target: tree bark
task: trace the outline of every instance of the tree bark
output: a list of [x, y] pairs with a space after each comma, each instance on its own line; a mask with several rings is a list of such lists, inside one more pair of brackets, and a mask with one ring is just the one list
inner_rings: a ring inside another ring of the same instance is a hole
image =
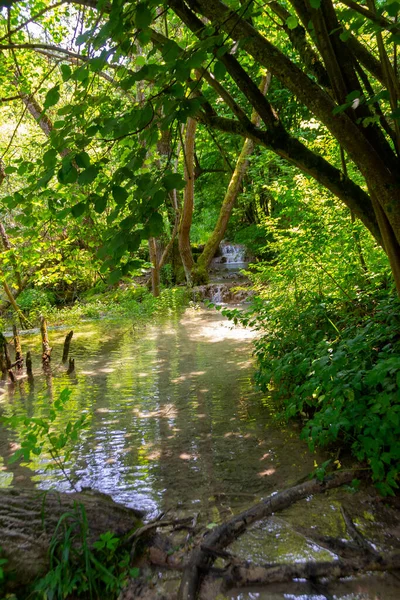
[[73, 335], [73, 330], [71, 330], [66, 336], [65, 338], [64, 345], [63, 349], [62, 362], [65, 363], [67, 362], [69, 353], [70, 345]]
[[23, 358], [21, 344], [16, 325], [13, 325], [14, 346], [15, 348], [15, 361], [17, 368], [18, 372], [22, 369], [23, 363]]
[[150, 260], [152, 264], [151, 277], [152, 293], [154, 297], [158, 297], [160, 294], [160, 268], [158, 259], [157, 244], [156, 238], [153, 237], [148, 240]]
[[223, 577], [226, 589], [266, 585], [277, 583], [289, 582], [295, 579], [302, 579], [313, 580], [324, 578], [337, 578], [350, 577], [360, 572], [379, 571], [397, 571], [400, 567], [400, 553], [393, 553], [385, 557], [373, 556], [369, 555], [363, 558], [322, 562], [308, 561], [303, 563], [287, 564], [259, 565], [244, 564], [240, 565], [231, 565]]
[[129, 509], [115, 503], [109, 496], [96, 492], [90, 492], [67, 494], [53, 491], [25, 490], [10, 489], [0, 491], [0, 537], [3, 554], [7, 561], [5, 568], [8, 579], [14, 574], [14, 586], [22, 587], [45, 573], [49, 566], [49, 548], [53, 535], [62, 536], [63, 527], [57, 527], [62, 516], [66, 526], [74, 526], [78, 532], [83, 517], [82, 506], [85, 511], [88, 523], [88, 542], [91, 546], [101, 534], [110, 531], [120, 537], [127, 536], [141, 524], [142, 512], [134, 509]]
[[[241, 191], [243, 179], [248, 169], [250, 163], [249, 159], [254, 149], [254, 144], [253, 140], [246, 138], [243, 145], [222, 204], [216, 225], [213, 232], [205, 245], [204, 249], [197, 262], [200, 267], [208, 268], [225, 234], [233, 208]], [[271, 75], [264, 75], [259, 87], [261, 94], [266, 95], [271, 79]], [[252, 124], [258, 127], [260, 123], [261, 118], [254, 108], [251, 119]]]
[[47, 325], [46, 320], [42, 315], [40, 318], [40, 327], [42, 339], [42, 360], [43, 364], [48, 364], [51, 359], [51, 353], [52, 349], [49, 342], [47, 330]]

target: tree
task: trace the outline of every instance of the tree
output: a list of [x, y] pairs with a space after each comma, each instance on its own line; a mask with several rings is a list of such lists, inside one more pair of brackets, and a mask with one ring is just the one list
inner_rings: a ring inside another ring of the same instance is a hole
[[[132, 253], [140, 240], [159, 234], [161, 222], [157, 215], [163, 209], [159, 199], [181, 182], [159, 172], [148, 172], [136, 144], [155, 145], [160, 132], [194, 117], [202, 125], [232, 135], [239, 135], [271, 150], [318, 181], [347, 205], [369, 230], [386, 251], [397, 288], [400, 294], [400, 251], [399, 86], [396, 49], [400, 30], [396, 22], [399, 3], [368, 0], [365, 5], [350, 1], [292, 0], [288, 2], [270, 2], [264, 9], [255, 4], [202, 0], [169, 0], [160, 9], [160, 3], [149, 0], [132, 5], [121, 2], [103, 3], [98, 14], [95, 0], [73, 0], [70, 5], [85, 5], [88, 9], [84, 17], [79, 16], [83, 33], [78, 37], [79, 53], [64, 47], [58, 42], [44, 44], [40, 39], [26, 39], [22, 16], [16, 4], [10, 10], [17, 25], [0, 42], [0, 51], [11, 53], [24, 52], [45, 52], [49, 60], [62, 62], [62, 81], [55, 79], [45, 98], [46, 110], [54, 110], [65, 87], [70, 89], [68, 116], [50, 143], [60, 154], [71, 140], [91, 154], [101, 148], [111, 155], [123, 155], [129, 167], [111, 170], [99, 160], [81, 177], [73, 164], [74, 156], [63, 158], [59, 183], [65, 186], [78, 177], [96, 190], [96, 183], [119, 199], [114, 222], [109, 218], [109, 232], [103, 256], [109, 257], [116, 245], [119, 274], [129, 272]], [[318, 151], [293, 128], [284, 105], [280, 105], [278, 91], [286, 90], [294, 96], [306, 120], [315, 119], [348, 156], [348, 175], [342, 172], [339, 151], [334, 155]], [[112, 79], [113, 96], [91, 94], [92, 73], [98, 81]], [[262, 68], [272, 73], [273, 83], [266, 99], [255, 82]], [[139, 85], [143, 87], [145, 101], [133, 108], [127, 97]], [[260, 115], [262, 124], [259, 128], [250, 121], [252, 109]], [[79, 64], [77, 68], [64, 65], [72, 59]], [[195, 75], [200, 68], [204, 71], [200, 82]], [[48, 182], [60, 167], [55, 165]], [[136, 38], [141, 47], [137, 53]]]

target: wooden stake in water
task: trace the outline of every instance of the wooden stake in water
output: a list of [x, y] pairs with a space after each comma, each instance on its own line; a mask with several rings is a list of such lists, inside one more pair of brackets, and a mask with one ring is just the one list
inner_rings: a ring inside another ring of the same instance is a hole
[[62, 362], [65, 363], [67, 362], [68, 358], [69, 351], [70, 347], [71, 340], [73, 335], [73, 331], [71, 330], [66, 336], [64, 344], [62, 359]]
[[10, 379], [13, 384], [15, 381], [15, 376], [12, 370], [12, 365], [8, 349], [7, 341], [3, 334], [1, 332], [0, 334], [0, 352], [4, 357], [4, 362], [6, 369], [6, 374], [8, 371], [8, 375]]
[[51, 357], [51, 353], [52, 349], [49, 342], [47, 331], [47, 324], [45, 319], [42, 315], [40, 318], [40, 327], [42, 339], [42, 361], [44, 365], [50, 363]]
[[33, 382], [33, 377], [32, 364], [31, 353], [29, 352], [27, 352], [26, 359], [26, 363], [27, 375], [29, 383], [32, 384]]
[[16, 362], [17, 371], [21, 371], [23, 364], [23, 358], [21, 344], [20, 339], [16, 325], [13, 325], [14, 346], [15, 348], [15, 364]]

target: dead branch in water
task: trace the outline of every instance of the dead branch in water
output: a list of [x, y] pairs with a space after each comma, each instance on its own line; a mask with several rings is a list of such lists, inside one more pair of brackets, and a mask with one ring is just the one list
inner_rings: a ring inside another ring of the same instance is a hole
[[[321, 493], [351, 482], [354, 477], [354, 473], [347, 472], [328, 478], [323, 481], [311, 480], [270, 496], [266, 499], [212, 530], [203, 540], [204, 545], [217, 551], [221, 551], [244, 533], [250, 525], [290, 506], [297, 501], [317, 493]], [[178, 595], [178, 600], [196, 600], [202, 577], [211, 567], [216, 558], [203, 551], [201, 544], [192, 551], [189, 561], [182, 578]]]
[[309, 561], [301, 563], [288, 564], [254, 565], [241, 561], [241, 564], [232, 564], [228, 567], [223, 576], [224, 589], [269, 585], [271, 584], [289, 582], [295, 579], [317, 580], [323, 578], [335, 579], [352, 576], [361, 572], [378, 571], [394, 571], [400, 569], [400, 553], [393, 553], [385, 557], [368, 555], [363, 558], [322, 562]]

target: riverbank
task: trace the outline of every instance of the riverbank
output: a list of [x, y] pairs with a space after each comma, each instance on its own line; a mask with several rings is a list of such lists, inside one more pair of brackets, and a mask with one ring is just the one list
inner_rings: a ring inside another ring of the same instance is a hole
[[[93, 289], [83, 294], [71, 304], [57, 304], [52, 296], [43, 292], [38, 293], [34, 290], [30, 290], [18, 301], [22, 314], [28, 320], [24, 324], [24, 328], [36, 327], [40, 326], [40, 315], [44, 316], [50, 326], [74, 325], [84, 320], [133, 318], [137, 321], [143, 322], [158, 314], [166, 315], [181, 311], [187, 306], [190, 300], [190, 295], [185, 287], [163, 288], [159, 297], [155, 298], [145, 285], [131, 284], [126, 284], [117, 288]], [[19, 320], [14, 311], [4, 314], [2, 320], [3, 328], [10, 328], [10, 324]]]

